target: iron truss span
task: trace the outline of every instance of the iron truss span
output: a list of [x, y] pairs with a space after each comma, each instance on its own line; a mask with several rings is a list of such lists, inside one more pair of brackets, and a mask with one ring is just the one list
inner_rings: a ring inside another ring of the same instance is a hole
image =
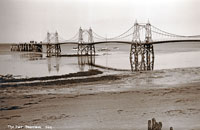
[[[55, 43], [57, 44], [61, 44], [59, 45], [66, 44], [79, 44], [90, 45], [103, 44], [112, 43], [127, 44], [137, 44], [135, 42], [125, 41], [99, 41], [101, 42], [86, 43], [71, 42]], [[159, 44], [168, 43], [183, 42], [200, 42], [200, 40], [194, 40], [196, 39], [192, 40], [173, 40], [159, 41], [154, 41], [147, 43], [139, 43], [142, 44]], [[43, 43], [43, 45], [45, 45], [48, 43]]]
[[154, 44], [156, 44], [169, 43], [182, 42], [200, 42], [200, 40], [167, 40], [165, 41], [153, 41], [149, 43]]

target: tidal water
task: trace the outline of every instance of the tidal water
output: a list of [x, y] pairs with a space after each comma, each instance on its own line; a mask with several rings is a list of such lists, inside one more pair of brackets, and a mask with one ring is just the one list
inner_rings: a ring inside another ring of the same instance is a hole
[[[80, 66], [80, 62], [84, 62], [85, 58], [71, 57], [46, 57], [46, 53], [32, 52], [10, 52], [10, 45], [0, 44], [0, 75], [4, 75], [11, 74], [16, 78], [27, 77], [39, 77], [44, 76], [59, 75], [78, 72], [97, 68], [90, 66], [81, 64]], [[170, 43], [166, 44], [162, 44], [154, 45], [155, 60], [154, 65], [154, 70], [167, 69], [177, 68], [196, 67], [200, 67], [200, 62], [199, 58], [200, 54], [200, 43]], [[126, 70], [131, 70], [130, 59], [129, 61], [130, 49], [130, 45], [122, 44], [102, 44], [100, 45], [96, 45], [96, 52], [99, 56], [95, 56], [94, 60], [96, 65], [117, 69]], [[61, 45], [62, 54], [77, 54], [76, 45]], [[106, 49], [108, 50], [101, 51], [102, 48]], [[100, 69], [106, 71], [111, 71], [113, 70], [108, 70]]]

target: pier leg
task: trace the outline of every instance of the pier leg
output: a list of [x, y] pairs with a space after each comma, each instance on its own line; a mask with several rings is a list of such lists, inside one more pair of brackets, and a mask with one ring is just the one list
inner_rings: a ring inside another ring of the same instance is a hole
[[146, 58], [147, 70], [153, 70], [154, 68], [154, 49], [152, 44], [147, 44], [145, 45], [146, 53]]
[[20, 51], [20, 45], [17, 45], [17, 51]]
[[55, 44], [54, 47], [55, 45], [54, 49], [55, 47], [55, 55], [58, 56], [61, 54], [61, 49], [60, 44]]
[[139, 71], [144, 69], [145, 67], [143, 69], [144, 63], [144, 50], [143, 45], [141, 45], [137, 43], [131, 45], [130, 56], [131, 70], [134, 71]]
[[95, 46], [93, 45], [87, 45], [85, 46], [87, 47], [83, 48], [83, 53], [81, 54], [86, 55], [90, 56], [95, 55]]
[[80, 56], [89, 54], [88, 53], [87, 45], [82, 44], [78, 44], [78, 49], [77, 54]]
[[133, 71], [137, 71], [137, 66], [138, 62], [137, 59], [136, 46], [135, 44], [131, 44], [130, 54], [130, 58], [131, 70]]
[[153, 70], [154, 62], [154, 54], [153, 45], [149, 44], [145, 44], [133, 43], [131, 46], [130, 54], [130, 58], [131, 70], [134, 71], [138, 71]]
[[78, 44], [78, 49], [77, 54], [83, 56], [84, 55], [88, 55], [86, 56], [90, 55], [88, 56], [92, 55], [95, 55], [95, 46], [91, 44], [91, 45]]
[[47, 45], [46, 47], [47, 51], [47, 55], [48, 57], [53, 56], [59, 56], [61, 53], [61, 49], [60, 44], [50, 44], [52, 45], [48, 44]]
[[95, 56], [95, 46], [93, 45], [89, 45], [89, 51], [88, 49], [89, 52], [90, 57], [91, 56]]
[[47, 56], [48, 57], [52, 56], [52, 45], [48, 44], [47, 44], [46, 48]]

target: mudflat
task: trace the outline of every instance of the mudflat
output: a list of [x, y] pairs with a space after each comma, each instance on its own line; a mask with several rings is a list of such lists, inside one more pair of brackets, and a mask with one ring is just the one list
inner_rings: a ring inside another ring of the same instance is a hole
[[[90, 80], [87, 82], [72, 82], [61, 84], [54, 83], [54, 84], [31, 85], [29, 84], [20, 86], [10, 86], [0, 87], [0, 100], [1, 104], [0, 119], [0, 125], [2, 130], [12, 129], [20, 129], [16, 127], [20, 127], [23, 129], [33, 129], [78, 130], [147, 130], [147, 121], [153, 117], [162, 122], [163, 124], [163, 130], [167, 130], [172, 126], [176, 130], [199, 130], [200, 128], [200, 76], [200, 68], [184, 68], [180, 69], [161, 70], [146, 72], [138, 72], [132, 73], [122, 72], [116, 75], [107, 75], [93, 76], [96, 80]], [[112, 76], [118, 78], [107, 78], [100, 80], [102, 76]]]

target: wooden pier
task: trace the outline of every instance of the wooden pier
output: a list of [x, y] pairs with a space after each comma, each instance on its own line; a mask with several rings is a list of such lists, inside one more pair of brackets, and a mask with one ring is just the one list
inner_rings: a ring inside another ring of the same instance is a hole
[[12, 44], [11, 47], [11, 51], [23, 51], [30, 52], [28, 51], [33, 52], [42, 52], [42, 45], [40, 42], [39, 44], [33, 41], [30, 41], [30, 43], [26, 43]]

